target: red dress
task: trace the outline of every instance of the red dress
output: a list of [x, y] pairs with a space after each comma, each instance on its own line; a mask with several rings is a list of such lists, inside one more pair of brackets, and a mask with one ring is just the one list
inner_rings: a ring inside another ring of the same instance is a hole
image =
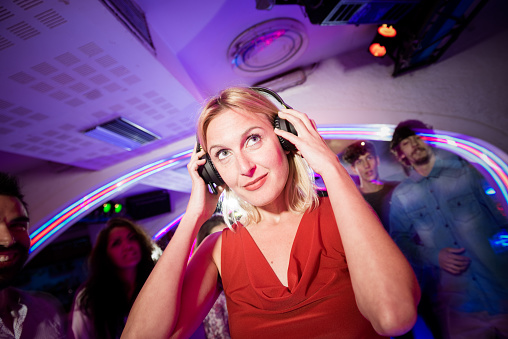
[[358, 309], [353, 292], [344, 251], [331, 206], [328, 198], [321, 198], [320, 207], [304, 214], [294, 240], [288, 270], [288, 287], [283, 286], [249, 233], [242, 225], [238, 225], [236, 233], [226, 229], [222, 234], [222, 253], [221, 257], [222, 279], [227, 301], [231, 338], [380, 338], [368, 320], [363, 317]]

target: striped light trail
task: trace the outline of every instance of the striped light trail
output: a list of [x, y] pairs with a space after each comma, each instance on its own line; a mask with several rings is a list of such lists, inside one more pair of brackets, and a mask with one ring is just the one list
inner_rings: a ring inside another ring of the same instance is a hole
[[98, 205], [105, 201], [111, 196], [128, 187], [138, 181], [160, 171], [179, 165], [185, 160], [191, 156], [192, 149], [175, 155], [168, 159], [158, 161], [135, 170], [111, 182], [106, 184], [90, 193], [72, 204], [49, 220], [30, 234], [31, 242], [30, 253], [37, 249], [42, 244], [53, 236], [56, 232], [69, 223], [90, 210], [92, 210]]
[[[168, 159], [156, 162], [133, 171], [101, 187], [80, 199], [56, 215], [33, 232], [30, 236], [32, 240], [31, 253], [42, 244], [53, 236], [57, 231], [89, 210], [91, 210], [104, 201], [110, 196], [140, 180], [159, 171], [179, 165], [190, 157], [192, 149], [175, 155]], [[501, 194], [506, 202], [508, 202], [508, 165], [490, 149], [488, 144], [484, 142], [477, 143], [475, 139], [442, 131], [437, 134], [421, 134], [422, 138], [434, 146], [444, 149], [461, 156], [466, 160], [476, 163], [482, 167], [492, 178], [497, 185]], [[324, 139], [362, 139], [384, 141], [390, 141], [394, 129], [394, 125], [379, 125], [372, 125], [326, 126], [317, 129]], [[177, 226], [183, 215], [182, 214], [164, 227], [153, 236], [154, 240], [158, 240], [171, 229]]]

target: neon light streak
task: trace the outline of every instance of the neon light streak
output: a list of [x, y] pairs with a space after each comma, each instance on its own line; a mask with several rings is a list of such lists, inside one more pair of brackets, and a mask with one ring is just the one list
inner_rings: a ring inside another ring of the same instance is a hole
[[[155, 241], [157, 241], [169, 231], [177, 227], [185, 213], [182, 213], [176, 218], [171, 222], [165, 226], [158, 232], [154, 235], [152, 239]], [[194, 239], [189, 255], [188, 260], [190, 260], [194, 252], [196, 247], [197, 239]]]
[[192, 150], [178, 153], [178, 157], [173, 157], [166, 160], [161, 160], [145, 166], [131, 172], [97, 189], [71, 205], [45, 223], [37, 229], [30, 235], [31, 241], [31, 245], [30, 252], [32, 252], [59, 230], [73, 220], [104, 201], [112, 195], [123, 189], [144, 178], [165, 169], [181, 164], [183, 159], [190, 157]]
[[[68, 224], [79, 216], [107, 200], [110, 196], [144, 178], [165, 169], [182, 164], [183, 161], [191, 155], [192, 149], [174, 155], [170, 158], [153, 163], [131, 172], [93, 191], [63, 210], [30, 234], [32, 247], [29, 252], [32, 252], [64, 226]], [[508, 201], [508, 165], [495, 154], [483, 146], [468, 140], [466, 136], [458, 137], [441, 131], [440, 134], [421, 134], [421, 137], [432, 145], [452, 152], [461, 156], [468, 161], [476, 163], [486, 170], [498, 186], [499, 190], [505, 201]], [[384, 141], [390, 141], [394, 129], [393, 125], [352, 125], [343, 127], [339, 126], [321, 127], [317, 129], [324, 139], [364, 139]], [[157, 232], [153, 239], [157, 240], [178, 224], [183, 216], [183, 214]]]
[[505, 200], [508, 201], [508, 193], [507, 189], [508, 185], [508, 166], [498, 157], [490, 151], [483, 147], [470, 142], [449, 136], [426, 134], [421, 134], [422, 139], [426, 140], [428, 143], [450, 151], [461, 156], [465, 159], [480, 164], [484, 170], [485, 169], [496, 183]]
[[495, 195], [496, 193], [496, 191], [491, 187], [490, 187], [486, 189], [485, 192], [488, 195]]
[[496, 245], [500, 245], [506, 247], [508, 246], [508, 236], [504, 235], [502, 235], [499, 240], [494, 242]]
[[154, 235], [152, 239], [155, 241], [159, 240], [162, 236], [163, 236], [169, 231], [177, 225], [179, 224], [182, 218], [185, 213], [182, 213], [176, 218], [168, 224], [165, 226]]
[[493, 236], [489, 241], [490, 242], [492, 247], [496, 253], [500, 253], [505, 252], [508, 250], [508, 234], [506, 230], [502, 230]]

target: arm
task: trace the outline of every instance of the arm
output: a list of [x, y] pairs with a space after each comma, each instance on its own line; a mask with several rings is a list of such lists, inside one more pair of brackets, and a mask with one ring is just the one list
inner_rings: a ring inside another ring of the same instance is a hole
[[177, 322], [171, 338], [189, 338], [195, 331], [209, 312], [220, 293], [217, 282], [218, 273], [214, 258], [220, 258], [221, 238], [221, 233], [217, 232], [208, 236], [199, 247], [189, 263], [188, 267], [185, 274], [181, 296], [182, 304], [181, 304]]
[[183, 336], [189, 331], [192, 335], [193, 325], [197, 327], [202, 318], [196, 320], [196, 315], [206, 314], [216, 298], [216, 285], [218, 269], [213, 256], [215, 251], [220, 249], [220, 243], [218, 237], [212, 237], [204, 242], [188, 265], [188, 259], [193, 242], [199, 228], [212, 214], [215, 209], [219, 195], [211, 195], [204, 182], [197, 173], [198, 166], [204, 164], [205, 160], [199, 159], [205, 152], [194, 152], [187, 166], [193, 182], [191, 194], [186, 212], [169, 244], [142, 288], [131, 310], [121, 338], [167, 338], [178, 332], [174, 337]]
[[383, 227], [379, 220], [358, 190], [347, 172], [340, 163], [337, 157], [329, 148], [319, 134], [314, 123], [303, 114], [293, 110], [285, 110], [279, 115], [293, 124], [298, 132], [298, 136], [279, 130], [275, 132], [294, 144], [316, 173], [321, 175], [326, 185], [345, 251], [352, 284], [359, 310], [371, 323], [376, 331], [383, 335], [399, 335], [411, 329], [416, 320], [416, 307], [421, 293], [413, 272], [408, 262]]

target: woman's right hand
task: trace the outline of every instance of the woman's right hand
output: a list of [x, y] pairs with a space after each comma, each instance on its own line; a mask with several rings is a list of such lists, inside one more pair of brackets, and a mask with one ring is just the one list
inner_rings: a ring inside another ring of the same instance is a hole
[[218, 194], [217, 195], [210, 193], [208, 186], [198, 172], [198, 168], [206, 163], [205, 152], [200, 146], [198, 151], [197, 142], [187, 167], [192, 180], [192, 185], [191, 196], [187, 208], [187, 213], [193, 213], [207, 219], [213, 214], [216, 208], [220, 195], [223, 191], [223, 187], [217, 187]]

